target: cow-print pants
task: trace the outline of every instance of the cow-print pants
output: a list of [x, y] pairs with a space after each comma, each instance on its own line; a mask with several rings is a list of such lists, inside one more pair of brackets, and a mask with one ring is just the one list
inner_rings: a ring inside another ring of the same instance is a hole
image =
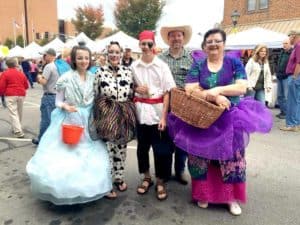
[[111, 143], [112, 142], [107, 142], [107, 145], [110, 159], [111, 169], [112, 179], [115, 180], [124, 180], [125, 163], [127, 154], [127, 146], [126, 144], [122, 145], [119, 145]]

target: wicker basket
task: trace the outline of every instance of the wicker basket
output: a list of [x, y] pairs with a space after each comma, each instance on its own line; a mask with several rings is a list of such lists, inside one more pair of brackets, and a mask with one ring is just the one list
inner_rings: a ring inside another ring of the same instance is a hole
[[189, 124], [196, 127], [203, 128], [203, 129], [208, 128], [220, 117], [224, 110], [224, 108], [215, 105], [202, 99], [191, 96], [186, 96], [184, 89], [173, 88], [171, 91], [171, 112], [184, 121]]

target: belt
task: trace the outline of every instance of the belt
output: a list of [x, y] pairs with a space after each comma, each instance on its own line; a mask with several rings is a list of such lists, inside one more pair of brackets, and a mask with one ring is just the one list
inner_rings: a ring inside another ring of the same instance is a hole
[[163, 97], [157, 98], [150, 98], [152, 99], [148, 98], [144, 98], [134, 97], [133, 101], [136, 102], [138, 102], [150, 104], [154, 104], [163, 103]]
[[56, 93], [51, 93], [45, 92], [44, 95], [56, 95]]

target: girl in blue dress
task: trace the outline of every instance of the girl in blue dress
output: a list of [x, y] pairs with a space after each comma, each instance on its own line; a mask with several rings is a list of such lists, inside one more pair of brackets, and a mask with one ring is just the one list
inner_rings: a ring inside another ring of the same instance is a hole
[[[105, 143], [100, 140], [95, 141], [91, 140], [88, 130], [88, 118], [92, 107], [94, 96], [93, 87], [94, 75], [87, 71], [91, 65], [91, 53], [88, 48], [81, 46], [76, 46], [72, 49], [71, 56], [71, 65], [72, 69], [61, 76], [58, 80], [56, 86], [57, 91], [56, 104], [57, 108], [52, 112], [51, 119], [51, 124], [43, 136], [34, 155], [28, 163], [26, 169], [30, 179], [32, 192], [37, 197], [43, 200], [49, 201], [57, 205], [62, 205], [83, 203], [99, 199], [106, 195], [112, 188], [109, 159]], [[74, 112], [78, 113], [83, 120], [84, 130], [82, 135], [78, 144], [74, 145], [65, 144], [62, 140], [62, 124], [66, 116]]]

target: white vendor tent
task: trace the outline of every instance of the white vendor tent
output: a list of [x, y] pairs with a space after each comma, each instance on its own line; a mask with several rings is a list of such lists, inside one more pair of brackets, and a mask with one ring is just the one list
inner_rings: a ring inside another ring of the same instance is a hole
[[79, 34], [73, 39], [69, 42], [70, 41], [66, 42], [69, 43], [69, 46], [67, 44], [67, 47], [74, 47], [72, 46], [78, 45], [79, 42], [84, 42], [87, 48], [88, 47], [93, 53], [95, 50], [96, 45], [94, 41], [88, 37], [85, 33], [82, 32]]
[[121, 31], [118, 32], [110, 36], [103, 39], [100, 39], [96, 41], [96, 47], [98, 51], [101, 51], [105, 49], [107, 45], [109, 45], [111, 41], [115, 41], [119, 42], [119, 43], [122, 48], [129, 48], [134, 52], [138, 53], [142, 51], [140, 50], [139, 45], [139, 41], [136, 39], [128, 35]]
[[78, 45], [78, 43], [75, 39], [74, 37], [73, 39], [66, 40], [68, 41], [65, 43], [65, 47], [70, 48], [74, 47], [74, 46]]
[[40, 52], [42, 52], [43, 48], [41, 46], [34, 42], [31, 43], [27, 46], [24, 48], [24, 55], [23, 53], [24, 58], [29, 59], [33, 59], [40, 58], [41, 56]]
[[226, 46], [225, 48], [229, 50], [248, 49], [253, 49], [256, 45], [260, 44], [264, 44], [265, 45], [269, 48], [282, 48], [282, 43], [287, 37], [287, 35], [262, 28], [258, 27], [256, 27], [247, 30], [231, 34], [227, 36]]
[[63, 50], [65, 46], [64, 42], [62, 42], [58, 37], [56, 38], [44, 46], [43, 47], [43, 48], [41, 49], [46, 50], [50, 48], [52, 48], [58, 53], [62, 52], [62, 50]]
[[24, 49], [21, 47], [17, 45], [13, 48], [11, 49], [10, 50], [8, 56], [9, 57], [23, 57], [24, 55]]

